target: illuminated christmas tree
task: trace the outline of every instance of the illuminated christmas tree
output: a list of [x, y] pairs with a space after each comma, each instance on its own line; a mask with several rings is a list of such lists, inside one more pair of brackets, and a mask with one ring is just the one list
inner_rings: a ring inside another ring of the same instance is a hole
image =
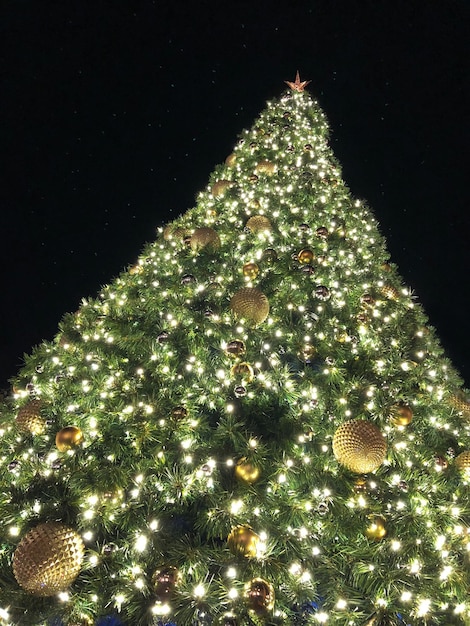
[[470, 408], [458, 374], [449, 363], [423, 311], [393, 265], [370, 209], [350, 195], [328, 143], [328, 125], [321, 110], [298, 77], [280, 98], [269, 102], [251, 129], [243, 132], [232, 153], [213, 172], [195, 207], [159, 231], [156, 241], [146, 246], [137, 262], [72, 314], [65, 315], [56, 338], [37, 347], [13, 382], [13, 393], [2, 408], [0, 435], [0, 618], [2, 624], [86, 626], [108, 617], [127, 626], [174, 624], [181, 626], [300, 626], [322, 624], [341, 626], [470, 625]]

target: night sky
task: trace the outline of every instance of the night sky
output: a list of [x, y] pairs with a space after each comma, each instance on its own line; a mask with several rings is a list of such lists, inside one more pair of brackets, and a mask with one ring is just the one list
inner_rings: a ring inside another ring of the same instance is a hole
[[211, 171], [230, 153], [242, 129], [250, 127], [269, 99], [280, 96], [298, 68], [329, 119], [333, 149], [342, 166], [344, 179], [354, 195], [366, 201], [379, 221], [394, 262], [423, 305], [447, 353], [470, 387], [469, 276], [468, 122], [469, 46], [469, 1], [291, 0], [282, 4], [260, 0], [230, 2], [123, 0], [96, 1], [3, 0], [0, 9], [1, 71], [0, 124], [3, 162], [0, 173], [2, 299], [0, 333], [0, 388], [8, 389], [7, 380], [18, 371], [24, 354], [43, 339], [53, 339], [62, 314], [78, 309], [82, 297], [92, 296], [138, 256], [145, 242], [154, 240], [156, 228], [194, 205], [196, 193], [206, 186]]

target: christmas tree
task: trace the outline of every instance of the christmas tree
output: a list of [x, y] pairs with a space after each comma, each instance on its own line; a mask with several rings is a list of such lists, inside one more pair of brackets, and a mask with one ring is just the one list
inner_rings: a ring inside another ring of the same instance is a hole
[[85, 626], [95, 624], [206, 626], [316, 625], [354, 626], [470, 624], [470, 407], [461, 380], [444, 353], [422, 309], [391, 261], [371, 210], [350, 195], [328, 143], [328, 126], [324, 115], [298, 75], [279, 99], [269, 102], [251, 129], [244, 132], [225, 162], [216, 168], [193, 208], [160, 230], [135, 264], [61, 321], [57, 337], [36, 347], [13, 382], [13, 392], [1, 409], [0, 572], [0, 618], [4, 624]]

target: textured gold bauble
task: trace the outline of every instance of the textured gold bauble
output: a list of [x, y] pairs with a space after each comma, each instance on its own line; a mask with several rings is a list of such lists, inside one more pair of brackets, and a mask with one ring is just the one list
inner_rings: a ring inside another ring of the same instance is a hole
[[65, 452], [75, 448], [80, 445], [83, 441], [83, 433], [79, 427], [73, 426], [68, 426], [61, 429], [56, 435], [56, 446], [60, 452]]
[[177, 586], [179, 577], [179, 573], [177, 568], [173, 566], [164, 566], [157, 569], [152, 576], [152, 583], [156, 596], [159, 601], [165, 601], [171, 596]]
[[391, 421], [393, 425], [398, 426], [406, 426], [411, 423], [413, 418], [413, 414], [412, 409], [407, 405], [402, 403], [394, 405], [391, 409]]
[[391, 300], [398, 300], [400, 297], [400, 293], [398, 289], [391, 285], [385, 285], [380, 288], [380, 292], [387, 298]]
[[248, 220], [245, 226], [249, 230], [254, 233], [269, 232], [273, 229], [270, 220], [266, 216], [262, 215], [252, 215]]
[[191, 249], [197, 252], [203, 249], [211, 251], [217, 250], [220, 246], [220, 238], [217, 232], [213, 229], [209, 227], [202, 227], [195, 230], [191, 236], [191, 240], [190, 243]]
[[187, 230], [181, 227], [178, 227], [170, 224], [165, 227], [163, 231], [163, 238], [168, 241], [171, 240], [177, 240], [182, 241], [187, 234]]
[[257, 533], [248, 525], [240, 525], [233, 528], [228, 536], [227, 541], [228, 548], [233, 554], [242, 556], [248, 558], [252, 558], [256, 556], [260, 539]]
[[46, 522], [30, 530], [23, 538], [16, 549], [13, 556], [13, 573], [20, 586], [30, 593], [36, 596], [52, 596], [67, 589], [79, 574], [84, 553], [84, 545], [79, 533], [61, 523], [55, 522]]
[[455, 464], [458, 469], [463, 473], [470, 478], [470, 451], [462, 451], [455, 459]]
[[245, 264], [244, 264], [242, 269], [243, 273], [244, 276], [248, 278], [253, 280], [254, 279], [258, 276], [259, 272], [259, 267], [256, 263], [250, 262]]
[[297, 256], [298, 262], [302, 264], [310, 264], [313, 262], [314, 258], [314, 254], [312, 250], [305, 248], [300, 251]]
[[359, 473], [364, 474], [376, 470], [383, 462], [385, 458], [387, 450], [387, 444], [379, 428], [369, 421], [363, 420], [349, 420], [339, 426], [334, 435], [333, 440], [333, 453], [339, 463], [354, 473]]
[[143, 266], [139, 264], [135, 264], [135, 265], [129, 268], [129, 274], [132, 275], [138, 275], [142, 274], [144, 270]]
[[244, 595], [248, 609], [258, 615], [262, 615], [272, 610], [275, 602], [275, 595], [273, 585], [260, 578], [256, 578], [245, 584]]
[[259, 479], [260, 475], [260, 469], [256, 465], [249, 461], [244, 457], [237, 462], [234, 472], [237, 479], [242, 482], [248, 484], [253, 484]]
[[24, 432], [28, 432], [34, 435], [39, 435], [44, 433], [45, 429], [45, 421], [41, 414], [41, 408], [44, 404], [39, 400], [35, 399], [30, 401], [19, 409], [15, 421], [20, 431]]
[[265, 173], [269, 175], [275, 173], [276, 169], [276, 165], [273, 163], [267, 160], [263, 160], [259, 162], [258, 162], [256, 166], [255, 171], [257, 173]]
[[456, 409], [457, 411], [461, 413], [466, 417], [470, 417], [470, 404], [465, 396], [462, 392], [450, 396], [449, 401], [452, 407]]
[[387, 532], [385, 525], [385, 520], [382, 516], [373, 515], [369, 517], [370, 524], [365, 531], [366, 537], [375, 541], [379, 541], [386, 536]]
[[227, 343], [225, 348], [225, 352], [232, 357], [239, 357], [245, 354], [246, 350], [244, 342], [240, 340], [232, 340]]
[[252, 382], [254, 375], [254, 371], [252, 367], [249, 363], [243, 362], [242, 363], [238, 363], [232, 366], [231, 371], [231, 375], [236, 378], [242, 378], [246, 382]]
[[235, 293], [231, 299], [230, 304], [231, 309], [236, 316], [257, 324], [261, 323], [266, 320], [269, 314], [269, 302], [265, 294], [257, 288], [246, 287], [241, 289]]
[[371, 307], [375, 306], [375, 301], [374, 297], [370, 294], [366, 293], [361, 296], [361, 305], [365, 307]]
[[214, 197], [220, 197], [224, 195], [228, 189], [232, 186], [232, 182], [228, 180], [220, 180], [218, 181], [212, 185], [211, 192]]
[[231, 153], [231, 154], [227, 156], [225, 160], [225, 164], [230, 167], [234, 166], [236, 162], [237, 158], [236, 154], [235, 153]]

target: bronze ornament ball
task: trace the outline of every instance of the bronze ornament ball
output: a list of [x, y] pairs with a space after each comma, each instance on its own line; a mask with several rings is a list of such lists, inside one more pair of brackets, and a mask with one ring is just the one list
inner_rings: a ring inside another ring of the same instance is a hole
[[365, 307], [371, 307], [371, 308], [375, 306], [375, 299], [371, 294], [367, 293], [366, 293], [361, 296], [360, 302], [361, 300], [361, 305]]
[[47, 522], [39, 525], [29, 531], [23, 538], [16, 549], [13, 556], [13, 573], [19, 585], [33, 595], [45, 597], [52, 596], [67, 589], [74, 581], [79, 573], [84, 555], [84, 545], [80, 536], [76, 531], [61, 523], [55, 522]]
[[242, 556], [246, 558], [252, 558], [256, 557], [260, 540], [259, 536], [249, 525], [238, 525], [232, 529], [227, 538], [227, 545], [229, 549], [233, 554]]
[[187, 409], [183, 406], [178, 406], [173, 409], [171, 414], [174, 419], [177, 420], [185, 419], [188, 415], [188, 413]]
[[237, 463], [234, 470], [235, 475], [238, 480], [246, 484], [253, 484], [259, 479], [260, 475], [260, 469], [254, 464], [246, 459], [246, 457], [242, 457]]
[[334, 435], [333, 440], [333, 453], [338, 462], [352, 472], [362, 474], [372, 472], [379, 468], [385, 459], [387, 450], [387, 444], [378, 427], [374, 424], [365, 420], [356, 419], [345, 422], [339, 426]]
[[391, 421], [393, 425], [398, 426], [405, 426], [409, 425], [412, 421], [413, 417], [413, 412], [409, 405], [399, 403], [395, 405], [391, 408]]
[[249, 230], [254, 233], [270, 232], [272, 230], [272, 226], [270, 220], [266, 216], [262, 215], [253, 215], [247, 220], [245, 227]]
[[40, 435], [44, 433], [46, 427], [44, 418], [41, 415], [41, 409], [43, 405], [42, 400], [35, 399], [30, 401], [19, 409], [15, 419], [16, 424], [21, 432], [28, 432], [34, 435]]
[[203, 250], [214, 251], [220, 247], [220, 238], [217, 232], [213, 229], [209, 227], [202, 227], [196, 229], [191, 236], [190, 243], [191, 249], [196, 252]]
[[222, 197], [226, 192], [232, 185], [233, 184], [231, 181], [227, 180], [218, 180], [212, 185], [211, 192], [214, 197], [219, 198], [217, 197]]
[[239, 290], [232, 296], [230, 303], [230, 308], [237, 317], [245, 319], [256, 324], [259, 324], [266, 320], [269, 314], [269, 302], [265, 294], [257, 288], [247, 287]]
[[246, 350], [245, 345], [243, 341], [234, 339], [230, 341], [226, 344], [225, 351], [228, 356], [233, 357], [239, 357], [245, 354]]
[[80, 445], [83, 441], [84, 437], [81, 429], [75, 426], [68, 426], [61, 429], [56, 435], [56, 446], [60, 452], [65, 452], [69, 450], [73, 449]]
[[300, 251], [297, 256], [297, 259], [300, 264], [310, 264], [313, 262], [314, 258], [314, 254], [312, 250], [305, 248]]
[[258, 615], [262, 615], [272, 610], [275, 602], [275, 595], [273, 585], [261, 578], [256, 578], [245, 584], [244, 595], [248, 609]]
[[242, 270], [245, 277], [250, 279], [253, 280], [258, 276], [259, 272], [259, 267], [256, 263], [252, 262], [251, 262], [244, 264]]
[[177, 587], [179, 577], [179, 573], [177, 568], [173, 566], [163, 566], [155, 571], [152, 577], [152, 583], [156, 597], [160, 601], [164, 601], [168, 599]]

